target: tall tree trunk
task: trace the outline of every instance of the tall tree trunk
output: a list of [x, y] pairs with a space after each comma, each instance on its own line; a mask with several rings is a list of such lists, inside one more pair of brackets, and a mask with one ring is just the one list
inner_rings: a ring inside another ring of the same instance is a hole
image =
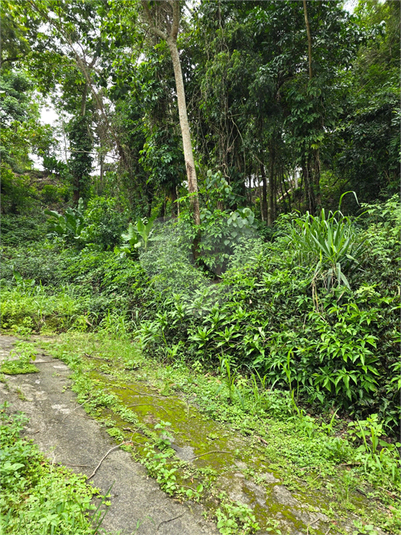
[[305, 193], [308, 205], [308, 209], [310, 213], [314, 214], [316, 210], [316, 205], [314, 191], [312, 182], [310, 161], [310, 157], [306, 157], [302, 164], [302, 176], [304, 185]]
[[321, 207], [321, 201], [320, 178], [321, 174], [320, 165], [320, 153], [319, 149], [314, 149], [312, 154], [313, 156], [313, 184], [316, 210], [319, 210]]
[[[166, 41], [169, 49], [173, 65], [176, 87], [179, 116], [180, 126], [182, 135], [184, 155], [188, 182], [188, 188], [193, 214], [194, 222], [196, 226], [200, 226], [200, 217], [197, 180], [192, 148], [190, 130], [188, 121], [187, 110], [184, 86], [181, 65], [177, 45], [177, 40], [180, 18], [180, 4], [179, 0], [168, 0], [159, 4], [143, 0], [142, 1], [145, 17], [153, 34]], [[161, 29], [157, 24], [157, 18], [152, 18], [152, 8], [157, 11], [158, 7], [167, 7], [169, 5], [171, 10], [172, 20], [167, 20], [167, 29]]]
[[98, 184], [97, 193], [98, 195], [102, 195], [103, 191], [104, 183], [104, 160], [105, 158], [103, 153], [101, 153], [99, 159], [100, 169], [99, 180]]
[[172, 200], [171, 209], [171, 214], [173, 218], [177, 218], [177, 201], [176, 203], [177, 197], [177, 191], [176, 186], [172, 186], [170, 190], [171, 202]]
[[[307, 182], [304, 183], [307, 184], [311, 191], [307, 193], [309, 209], [313, 214], [321, 204], [320, 181], [320, 161], [319, 148], [310, 150], [311, 157], [308, 157], [307, 170]], [[312, 40], [306, 0], [303, 0], [303, 5], [305, 22], [307, 34], [308, 46], [308, 57], [309, 77], [309, 81], [311, 81], [313, 77], [312, 60]], [[313, 210], [311, 210], [311, 206], [313, 206]]]
[[312, 65], [312, 42], [310, 28], [308, 14], [307, 9], [307, 5], [306, 0], [303, 0], [303, 5], [305, 21], [306, 28], [307, 32], [308, 46], [308, 53], [309, 75], [309, 79], [311, 80], [313, 76]]
[[275, 154], [274, 147], [270, 145], [269, 152], [269, 197], [268, 204], [269, 202], [268, 213], [268, 225], [270, 226], [274, 223], [275, 217], [275, 202], [276, 188], [274, 172], [275, 166]]
[[[291, 207], [291, 199], [285, 180], [285, 172], [283, 168], [281, 171], [282, 188], [283, 187], [285, 194], [285, 203], [286, 211], [291, 212], [292, 208]], [[287, 205], [287, 200], [288, 202], [288, 208]]]
[[197, 180], [192, 148], [191, 138], [188, 118], [181, 64], [179, 57], [176, 40], [169, 38], [167, 40], [172, 60], [174, 71], [176, 86], [180, 125], [181, 129], [183, 144], [184, 154], [188, 183], [188, 190], [191, 197], [191, 201], [193, 212], [194, 222], [198, 227], [200, 224], [200, 215]]
[[[83, 176], [73, 172], [73, 203], [77, 204], [81, 196], [81, 183]], [[88, 85], [89, 84], [85, 83], [82, 94], [81, 99], [81, 106], [80, 115], [82, 118], [85, 117], [88, 92]]]
[[261, 213], [262, 221], [268, 222], [267, 221], [268, 217], [267, 196], [267, 181], [265, 169], [264, 165], [261, 165], [262, 186], [261, 205]]
[[178, 191], [178, 187], [176, 187], [176, 197], [177, 203], [176, 201], [177, 213], [177, 217], [181, 216], [180, 215], [180, 207]]

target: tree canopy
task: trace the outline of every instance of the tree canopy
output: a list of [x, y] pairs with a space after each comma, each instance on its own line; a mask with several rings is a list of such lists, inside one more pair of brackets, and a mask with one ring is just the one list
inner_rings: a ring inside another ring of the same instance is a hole
[[[2, 4], [2, 89], [1, 114], [3, 126], [2, 173], [18, 182], [18, 165], [29, 172], [29, 154], [39, 152], [47, 175], [69, 185], [73, 201], [90, 196], [91, 191], [119, 196], [138, 214], [148, 215], [157, 206], [161, 215], [177, 215], [177, 198], [189, 194], [193, 209], [198, 212], [198, 180], [203, 185], [208, 171], [221, 172], [236, 197], [235, 206], [250, 207], [257, 217], [271, 226], [279, 214], [295, 208], [315, 213], [323, 206], [335, 207], [342, 193], [353, 188], [361, 202], [390, 196], [396, 189], [399, 164], [399, 65], [400, 5], [398, 1], [361, 0], [352, 15], [338, 2], [287, 1], [245, 2], [206, 0], [190, 3], [179, 1], [151, 2], [128, 0], [76, 0], [69, 2], [54, 0], [10, 0]], [[57, 135], [48, 127], [39, 126], [39, 99], [50, 101], [63, 118], [64, 158], [56, 157]]]

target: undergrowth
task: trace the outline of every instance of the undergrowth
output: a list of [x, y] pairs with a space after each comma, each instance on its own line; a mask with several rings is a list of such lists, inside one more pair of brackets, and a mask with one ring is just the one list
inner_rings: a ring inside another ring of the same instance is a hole
[[[136, 445], [139, 458], [169, 494], [193, 499], [199, 493], [196, 473], [191, 473], [192, 484], [180, 479], [181, 464], [170, 457], [172, 453], [167, 444], [178, 428], [172, 419], [173, 427], [164, 421], [168, 417], [163, 411], [161, 421], [155, 420], [160, 429], [138, 426], [138, 418], [108, 390], [114, 384], [132, 384], [140, 380], [155, 387], [157, 396], [184, 395], [188, 404], [195, 403], [205, 415], [230, 427], [251, 438], [254, 445], [252, 458], [268, 460], [269, 469], [280, 475], [286, 487], [301, 494], [307, 489], [324, 493], [326, 506], [325, 514], [341, 516], [347, 512], [358, 512], [367, 523], [374, 522], [391, 533], [396, 533], [401, 526], [397, 496], [400, 480], [401, 468], [397, 448], [401, 445], [390, 443], [377, 416], [351, 422], [340, 419], [335, 411], [327, 416], [315, 417], [298, 405], [297, 397], [284, 390], [266, 388], [258, 378], [252, 381], [241, 375], [236, 375], [235, 388], [231, 392], [227, 371], [223, 368], [215, 375], [198, 364], [188, 368], [182, 359], [163, 366], [139, 353], [129, 340], [118, 340], [105, 333], [105, 336], [68, 334], [59, 342], [45, 344], [47, 350], [73, 367], [75, 387], [80, 401], [95, 417], [103, 419], [103, 410], [115, 412], [121, 418], [131, 423], [127, 434], [111, 420], [108, 424], [112, 436], [122, 442], [127, 435]], [[204, 488], [199, 491], [201, 500], [210, 493], [207, 475], [198, 480]], [[263, 482], [263, 474], [248, 467], [247, 477]], [[360, 500], [361, 495], [368, 497], [377, 505], [367, 510]], [[107, 375], [107, 382], [100, 381], [92, 375], [95, 368]], [[218, 435], [209, 437], [212, 445]], [[216, 475], [212, 475], [211, 489]], [[217, 489], [215, 499], [219, 502]]]
[[23, 414], [8, 414], [7, 404], [0, 406], [0, 471], [2, 492], [0, 498], [0, 517], [2, 533], [13, 535], [17, 533], [28, 535], [88, 535], [97, 533], [102, 521], [103, 513], [92, 502], [92, 497], [98, 494], [98, 490], [85, 483], [85, 476], [75, 474], [68, 469], [51, 464], [39, 451], [33, 442], [19, 436], [28, 420]]

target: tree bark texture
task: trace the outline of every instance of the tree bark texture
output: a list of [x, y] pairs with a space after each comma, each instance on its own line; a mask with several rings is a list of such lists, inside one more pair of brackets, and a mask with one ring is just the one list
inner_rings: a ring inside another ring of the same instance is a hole
[[[306, 172], [304, 173], [305, 181], [305, 190], [308, 189], [307, 193], [309, 210], [313, 213], [315, 213], [321, 203], [320, 184], [320, 157], [318, 148], [314, 149], [310, 148], [310, 156], [307, 156]], [[312, 60], [312, 40], [306, 0], [303, 0], [303, 6], [306, 30], [307, 31], [308, 49], [308, 57], [309, 81], [311, 81], [313, 77]]]

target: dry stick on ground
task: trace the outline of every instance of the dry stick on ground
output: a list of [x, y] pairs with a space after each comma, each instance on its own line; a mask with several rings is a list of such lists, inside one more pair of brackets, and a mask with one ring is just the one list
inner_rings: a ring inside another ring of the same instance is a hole
[[158, 531], [160, 527], [164, 524], [171, 522], [180, 518], [184, 516], [184, 513], [183, 513], [179, 515], [170, 519], [162, 521], [157, 528], [156, 531]]
[[260, 440], [258, 441], [260, 441], [266, 445], [268, 445], [268, 442], [264, 439], [261, 437], [257, 435], [253, 435], [256, 436], [254, 437]]
[[309, 528], [313, 526], [313, 524], [314, 524], [320, 520], [318, 518], [316, 519], [310, 523], [308, 524], [307, 529], [307, 534], [305, 535], [309, 535]]
[[103, 457], [98, 464], [91, 475], [88, 477], [87, 481], [88, 481], [94, 476], [101, 465], [102, 463], [111, 452], [119, 448], [124, 445], [130, 444], [132, 442], [130, 441], [126, 442], [123, 442], [120, 444], [111, 448]]

